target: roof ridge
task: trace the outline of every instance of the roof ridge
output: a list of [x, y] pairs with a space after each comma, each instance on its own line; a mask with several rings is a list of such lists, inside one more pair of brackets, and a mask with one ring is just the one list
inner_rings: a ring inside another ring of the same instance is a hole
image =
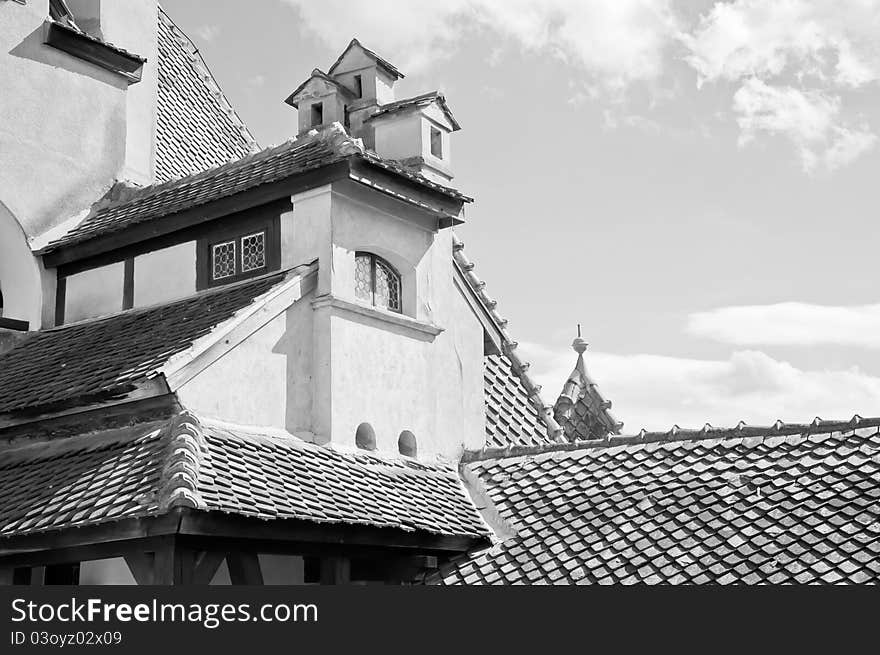
[[198, 417], [187, 410], [182, 410], [178, 416], [173, 419], [169, 427], [170, 436], [160, 477], [157, 494], [157, 503], [160, 511], [167, 511], [175, 507], [189, 507], [195, 509], [203, 509], [207, 506], [199, 491], [199, 474], [202, 460], [207, 446]]
[[683, 429], [675, 425], [667, 432], [643, 430], [634, 435], [614, 435], [602, 439], [546, 444], [535, 446], [514, 446], [506, 448], [485, 448], [478, 450], [465, 451], [460, 462], [467, 463], [491, 459], [503, 459], [547, 453], [597, 449], [651, 443], [666, 443], [710, 440], [722, 438], [737, 439], [787, 437], [786, 436], [820, 434], [846, 431], [864, 428], [880, 427], [880, 417], [864, 418], [857, 414], [847, 421], [823, 420], [817, 417], [813, 422], [804, 424], [786, 423], [780, 420], [770, 426], [749, 426], [742, 422], [733, 427], [714, 427], [707, 423], [702, 429]]
[[439, 90], [434, 90], [408, 98], [405, 98], [381, 105], [364, 120], [367, 121], [380, 117], [385, 114], [429, 101], [439, 103], [441, 109], [453, 125], [453, 131], [461, 130], [461, 125], [454, 116], [446, 101], [445, 94]]
[[453, 231], [452, 235], [453, 247], [453, 259], [460, 268], [465, 279], [502, 335], [502, 351], [512, 364], [511, 370], [520, 380], [532, 405], [539, 413], [551, 439], [560, 439], [563, 434], [563, 429], [553, 416], [552, 405], [546, 404], [540, 394], [541, 388], [528, 374], [530, 364], [522, 359], [516, 352], [518, 343], [514, 341], [507, 330], [507, 319], [502, 318], [496, 309], [497, 301], [491, 298], [485, 291], [486, 283], [474, 273], [475, 266], [464, 253], [464, 243]]
[[347, 52], [355, 45], [361, 48], [369, 56], [375, 59], [377, 63], [384, 67], [390, 72], [398, 77], [398, 79], [403, 79], [405, 76], [398, 68], [369, 48], [365, 47], [357, 38], [353, 38], [342, 52], [328, 69], [328, 74], [332, 74], [332, 72], [341, 62]]

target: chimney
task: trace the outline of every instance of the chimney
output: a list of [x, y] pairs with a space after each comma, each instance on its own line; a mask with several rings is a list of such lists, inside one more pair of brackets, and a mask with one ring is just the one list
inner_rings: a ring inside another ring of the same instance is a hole
[[361, 138], [365, 146], [384, 158], [393, 160], [440, 183], [448, 183], [453, 177], [451, 165], [450, 134], [460, 128], [441, 93], [436, 91], [396, 101], [394, 84], [405, 76], [392, 64], [361, 44], [354, 38], [326, 73], [315, 68], [310, 77], [284, 101], [298, 109], [298, 135], [329, 125], [336, 121], [342, 123], [353, 137]]

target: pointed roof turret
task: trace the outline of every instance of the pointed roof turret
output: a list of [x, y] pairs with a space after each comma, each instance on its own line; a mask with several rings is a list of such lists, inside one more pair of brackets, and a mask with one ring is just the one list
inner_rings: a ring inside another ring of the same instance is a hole
[[624, 424], [616, 420], [610, 412], [611, 402], [605, 399], [598, 390], [597, 385], [588, 374], [583, 355], [588, 345], [586, 341], [581, 337], [579, 324], [578, 337], [572, 342], [572, 347], [578, 355], [575, 367], [566, 382], [554, 408], [555, 419], [564, 429], [565, 438], [570, 442], [591, 439], [602, 439], [611, 434], [619, 434]]

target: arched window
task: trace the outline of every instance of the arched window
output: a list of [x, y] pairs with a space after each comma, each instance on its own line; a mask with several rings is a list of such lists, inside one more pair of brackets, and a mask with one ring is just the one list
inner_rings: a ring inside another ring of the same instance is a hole
[[400, 433], [398, 443], [398, 447], [400, 454], [411, 457], [417, 457], [417, 445], [415, 436], [410, 430], [405, 430]]
[[355, 281], [355, 296], [375, 306], [380, 307], [396, 312], [401, 312], [401, 285], [400, 276], [388, 262], [374, 254], [365, 252], [356, 252]]
[[376, 449], [376, 439], [374, 430], [370, 424], [365, 422], [359, 425], [356, 430], [356, 444], [358, 448], [371, 451]]

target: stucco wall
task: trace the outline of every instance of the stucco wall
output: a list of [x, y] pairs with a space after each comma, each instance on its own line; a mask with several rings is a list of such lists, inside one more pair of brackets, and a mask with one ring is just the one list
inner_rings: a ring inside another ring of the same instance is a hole
[[309, 294], [296, 303], [179, 389], [178, 395], [184, 405], [198, 413], [238, 424], [282, 428], [307, 440], [312, 438], [311, 412], [312, 402], [312, 313]]
[[121, 311], [123, 306], [124, 263], [119, 262], [80, 272], [66, 278], [66, 288], [64, 322], [68, 323]]
[[[293, 210], [281, 216], [282, 262], [284, 269], [319, 259], [318, 287], [182, 387], [178, 392], [184, 405], [207, 416], [240, 424], [277, 427], [308, 440], [354, 445], [357, 426], [366, 421], [375, 429], [379, 450], [396, 453], [398, 437], [404, 429], [416, 434], [420, 456], [456, 456], [463, 447], [478, 448], [484, 439], [483, 370], [483, 328], [453, 280], [451, 231], [428, 228], [433, 222], [420, 211], [350, 182], [342, 182], [293, 197]], [[362, 249], [383, 256], [400, 272], [403, 284], [403, 317], [360, 303], [354, 293], [354, 254]], [[433, 327], [442, 328], [439, 334], [431, 334]]]
[[192, 295], [196, 290], [196, 241], [191, 241], [134, 257], [134, 306], [137, 307], [170, 301]]
[[[27, 236], [35, 236], [86, 208], [101, 197], [125, 168], [127, 151], [142, 170], [145, 150], [151, 157], [153, 124], [151, 120], [156, 108], [145, 107], [155, 96], [155, 72], [147, 70], [157, 62], [154, 50], [139, 53], [153, 58], [145, 68], [144, 80], [131, 88], [141, 87], [127, 98], [128, 85], [122, 77], [43, 44], [43, 24], [48, 15], [48, 0], [31, 0], [25, 5], [0, 1], [0, 86], [4, 97], [15, 101], [0, 102], [0, 188], [4, 194], [3, 201], [18, 218]], [[137, 51], [147, 39], [156, 40], [156, 0], [133, 0], [125, 3], [124, 14], [134, 13], [143, 20], [111, 23], [107, 33], [117, 45]], [[130, 109], [137, 126], [126, 129], [126, 114]], [[109, 8], [124, 3], [103, 3]], [[119, 6], [114, 13], [122, 16]]]
[[370, 122], [374, 130], [376, 152], [383, 157], [393, 159], [404, 159], [421, 155], [423, 150], [422, 143], [423, 120], [420, 114], [415, 112], [387, 114]]
[[3, 295], [3, 315], [10, 318], [28, 321], [32, 330], [41, 326], [41, 314], [42, 290], [40, 265], [32, 253], [21, 226], [9, 210], [0, 201], [0, 291]]

